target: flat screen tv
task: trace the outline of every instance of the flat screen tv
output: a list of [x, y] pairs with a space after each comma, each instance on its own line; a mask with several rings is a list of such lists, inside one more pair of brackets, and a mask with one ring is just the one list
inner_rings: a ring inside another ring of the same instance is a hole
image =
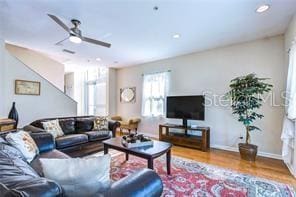
[[204, 105], [205, 101], [205, 99], [203, 95], [197, 95], [195, 96], [168, 96], [167, 99], [167, 111], [166, 115], [168, 119], [169, 118], [183, 119], [183, 125], [187, 127], [187, 120], [204, 120], [205, 109]]

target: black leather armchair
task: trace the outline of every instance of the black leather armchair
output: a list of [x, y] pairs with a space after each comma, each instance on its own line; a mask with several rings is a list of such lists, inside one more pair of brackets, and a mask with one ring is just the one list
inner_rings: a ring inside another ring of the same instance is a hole
[[[21, 153], [6, 143], [0, 143], [0, 196], [19, 197], [36, 196], [40, 197], [55, 196], [63, 196], [62, 188], [55, 181], [49, 180], [39, 175], [41, 173], [36, 164], [39, 158], [65, 158], [69, 157], [54, 148], [54, 141], [51, 134], [41, 132], [43, 133], [30, 133], [32, 137], [35, 141], [40, 151], [40, 155], [33, 160], [30, 165], [21, 158]], [[153, 170], [147, 169], [143, 169], [115, 182], [114, 182], [106, 193], [102, 194], [103, 196], [114, 197], [118, 196], [135, 197], [149, 196], [154, 197], [160, 196], [163, 190], [162, 182], [160, 178]]]
[[115, 137], [116, 137], [116, 132], [117, 128], [120, 128], [120, 123], [116, 121], [110, 120], [108, 120], [108, 127], [111, 132], [112, 130], [112, 136]]

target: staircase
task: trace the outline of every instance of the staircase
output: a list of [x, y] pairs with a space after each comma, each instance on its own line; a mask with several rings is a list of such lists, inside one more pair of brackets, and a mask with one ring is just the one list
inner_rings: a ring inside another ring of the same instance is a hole
[[[73, 116], [77, 116], [77, 102], [63, 92], [63, 87], [57, 87], [55, 83], [49, 80], [34, 69], [37, 65], [27, 64], [33, 61], [26, 55], [31, 54], [38, 56], [31, 51], [24, 53], [12, 53], [11, 49], [7, 44], [3, 52], [4, 65], [1, 66], [1, 70], [4, 74], [4, 78], [0, 79], [4, 89], [3, 101], [4, 105], [4, 112], [8, 112], [11, 106], [11, 104], [14, 100], [16, 103], [16, 107], [19, 113], [20, 122], [19, 126], [24, 126], [29, 123], [37, 119], [44, 118], [52, 117]], [[14, 94], [14, 82], [16, 79], [33, 81], [37, 81], [41, 83], [41, 96], [19, 95]], [[44, 57], [37, 59], [36, 63], [37, 62]], [[47, 61], [53, 61], [52, 59]]]

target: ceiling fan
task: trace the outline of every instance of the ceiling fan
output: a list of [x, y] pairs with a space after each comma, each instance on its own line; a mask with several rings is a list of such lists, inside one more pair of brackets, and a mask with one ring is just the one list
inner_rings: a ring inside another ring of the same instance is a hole
[[60, 20], [57, 16], [50, 14], [47, 15], [66, 31], [69, 33], [69, 37], [60, 41], [57, 43], [55, 44], [57, 45], [66, 40], [67, 39], [74, 43], [80, 43], [83, 41], [98, 45], [103, 46], [109, 48], [111, 47], [111, 44], [101, 41], [86, 37], [82, 36], [81, 29], [80, 31], [79, 26], [81, 23], [80, 21], [76, 19], [72, 19], [71, 21], [74, 26], [71, 28], [70, 28]]

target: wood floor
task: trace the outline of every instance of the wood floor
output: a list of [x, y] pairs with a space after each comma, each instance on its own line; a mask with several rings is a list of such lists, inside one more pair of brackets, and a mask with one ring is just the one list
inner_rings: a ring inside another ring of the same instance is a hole
[[196, 150], [178, 146], [173, 146], [172, 150], [172, 154], [178, 156], [197, 161], [210, 164], [244, 173], [280, 182], [289, 184], [296, 188], [296, 180], [290, 173], [283, 161], [269, 158], [261, 157], [257, 157], [256, 162], [251, 162], [245, 161], [240, 159], [239, 153], [227, 151], [216, 149], [212, 149], [208, 152], [204, 152]]
[[173, 146], [172, 151], [172, 155], [178, 156], [197, 161], [225, 168], [237, 171], [243, 173], [268, 179], [283, 183], [289, 184], [296, 189], [296, 180], [290, 172], [282, 160], [280, 160], [263, 157], [258, 156], [255, 162], [250, 162], [240, 159], [240, 156], [238, 152], [227, 151], [218, 149], [211, 149], [207, 152], [203, 152], [198, 150], [183, 147], [179, 146]]

